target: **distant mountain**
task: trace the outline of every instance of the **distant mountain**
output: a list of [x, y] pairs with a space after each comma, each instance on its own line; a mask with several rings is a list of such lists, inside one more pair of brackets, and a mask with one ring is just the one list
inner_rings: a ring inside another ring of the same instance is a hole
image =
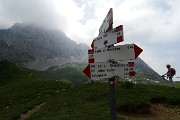
[[147, 81], [151, 80], [155, 80], [164, 82], [164, 81], [161, 76], [150, 67], [141, 59], [139, 58], [138, 57], [135, 61], [135, 67], [136, 73], [136, 77], [143, 81], [143, 80]]
[[[7, 60], [17, 64], [18, 65], [28, 68], [38, 70], [45, 70], [51, 67], [54, 68], [53, 66], [60, 66], [63, 64], [68, 63], [81, 62], [87, 60], [87, 51], [89, 48], [87, 45], [83, 44], [78, 44], [69, 38], [62, 32], [61, 31], [49, 30], [38, 27], [34, 25], [26, 24], [15, 23], [12, 27], [8, 29], [4, 29], [0, 30], [0, 60]], [[142, 59], [139, 58], [135, 60], [135, 66], [137, 75], [135, 75], [141, 79], [141, 80], [145, 79], [154, 80], [162, 80], [161, 76], [157, 73], [145, 63]]]
[[78, 62], [82, 61], [87, 58], [87, 51], [89, 47], [87, 45], [83, 44], [78, 44], [69, 38], [62, 32], [61, 31], [49, 30], [38, 27], [34, 25], [26, 24], [15, 23], [12, 27], [8, 29], [4, 29], [0, 30], [0, 60], [4, 60], [5, 59], [16, 63], [17, 64], [24, 66], [28, 68], [39, 70], [44, 70], [52, 66], [54, 66], [66, 63], [74, 62]]

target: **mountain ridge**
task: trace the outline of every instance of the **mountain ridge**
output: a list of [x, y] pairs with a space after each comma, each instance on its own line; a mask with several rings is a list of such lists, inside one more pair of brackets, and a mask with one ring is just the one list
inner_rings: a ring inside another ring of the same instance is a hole
[[36, 26], [17, 23], [15, 23], [12, 27], [8, 29], [4, 29], [0, 30], [0, 42], [3, 44], [0, 46], [1, 52], [0, 59], [6, 59], [14, 62], [24, 66], [31, 69], [42, 70], [44, 70], [52, 66], [63, 64], [69, 62], [78, 62], [88, 58], [87, 57], [86, 51], [89, 47], [87, 45], [83, 44], [78, 44], [74, 41], [69, 38], [61, 31], [49, 30], [37, 27]]
[[[5, 29], [1, 29], [0, 32], [0, 60], [7, 60], [17, 64], [24, 67], [41, 71], [43, 71], [54, 66], [60, 66], [67, 63], [82, 62], [86, 62], [86, 61], [88, 57], [87, 51], [89, 48], [87, 45], [83, 44], [78, 44], [74, 41], [69, 38], [61, 31], [45, 29], [42, 28], [34, 25], [29, 24], [25, 24], [15, 23], [11, 28]], [[146, 64], [142, 59], [138, 58], [135, 61], [135, 67], [137, 75], [137, 77], [139, 77], [147, 79], [162, 80], [161, 76]]]

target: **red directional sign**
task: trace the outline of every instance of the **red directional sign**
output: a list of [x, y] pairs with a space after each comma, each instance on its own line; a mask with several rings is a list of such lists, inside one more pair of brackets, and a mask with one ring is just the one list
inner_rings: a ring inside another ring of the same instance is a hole
[[111, 78], [115, 76], [120, 77], [124, 77], [135, 76], [134, 67], [134, 62], [121, 62], [113, 63], [107, 62], [109, 63], [90, 63], [83, 71], [85, 75], [87, 75], [90, 79], [95, 80], [99, 80], [109, 78]]
[[108, 62], [109, 60], [114, 61], [119, 61], [134, 60], [138, 57], [143, 50], [135, 44], [128, 44], [124, 45], [121, 45], [117, 46], [107, 47], [96, 49], [92, 49], [88, 50], [89, 58], [89, 63], [100, 62]]
[[112, 29], [113, 19], [113, 11], [111, 7], [108, 13], [103, 21], [103, 22], [99, 29], [99, 35], [103, 34], [105, 32], [110, 31], [108, 30]]
[[99, 48], [104, 48], [104, 47], [112, 45], [123, 41], [124, 40], [123, 33], [123, 25], [120, 25], [115, 28], [109, 31], [104, 33], [101, 35], [100, 35], [94, 39], [92, 45], [90, 46], [94, 49]]

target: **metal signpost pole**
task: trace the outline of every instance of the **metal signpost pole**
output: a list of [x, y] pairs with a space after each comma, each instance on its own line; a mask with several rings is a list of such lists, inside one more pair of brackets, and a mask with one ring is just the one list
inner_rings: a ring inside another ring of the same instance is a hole
[[116, 115], [116, 99], [115, 86], [115, 78], [113, 77], [114, 78], [109, 78], [109, 84], [110, 98], [110, 110], [111, 120], [116, 120], [117, 116]]

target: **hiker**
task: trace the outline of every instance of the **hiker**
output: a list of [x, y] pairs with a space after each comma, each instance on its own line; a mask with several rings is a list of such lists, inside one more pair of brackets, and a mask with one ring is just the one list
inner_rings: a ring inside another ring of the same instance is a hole
[[163, 75], [161, 76], [165, 77], [165, 75], [167, 76], [167, 80], [168, 78], [171, 83], [173, 89], [174, 87], [173, 79], [172, 79], [174, 75], [174, 73], [172, 69], [174, 69], [170, 67], [172, 66], [168, 64], [166, 66], [168, 70], [166, 74]]

